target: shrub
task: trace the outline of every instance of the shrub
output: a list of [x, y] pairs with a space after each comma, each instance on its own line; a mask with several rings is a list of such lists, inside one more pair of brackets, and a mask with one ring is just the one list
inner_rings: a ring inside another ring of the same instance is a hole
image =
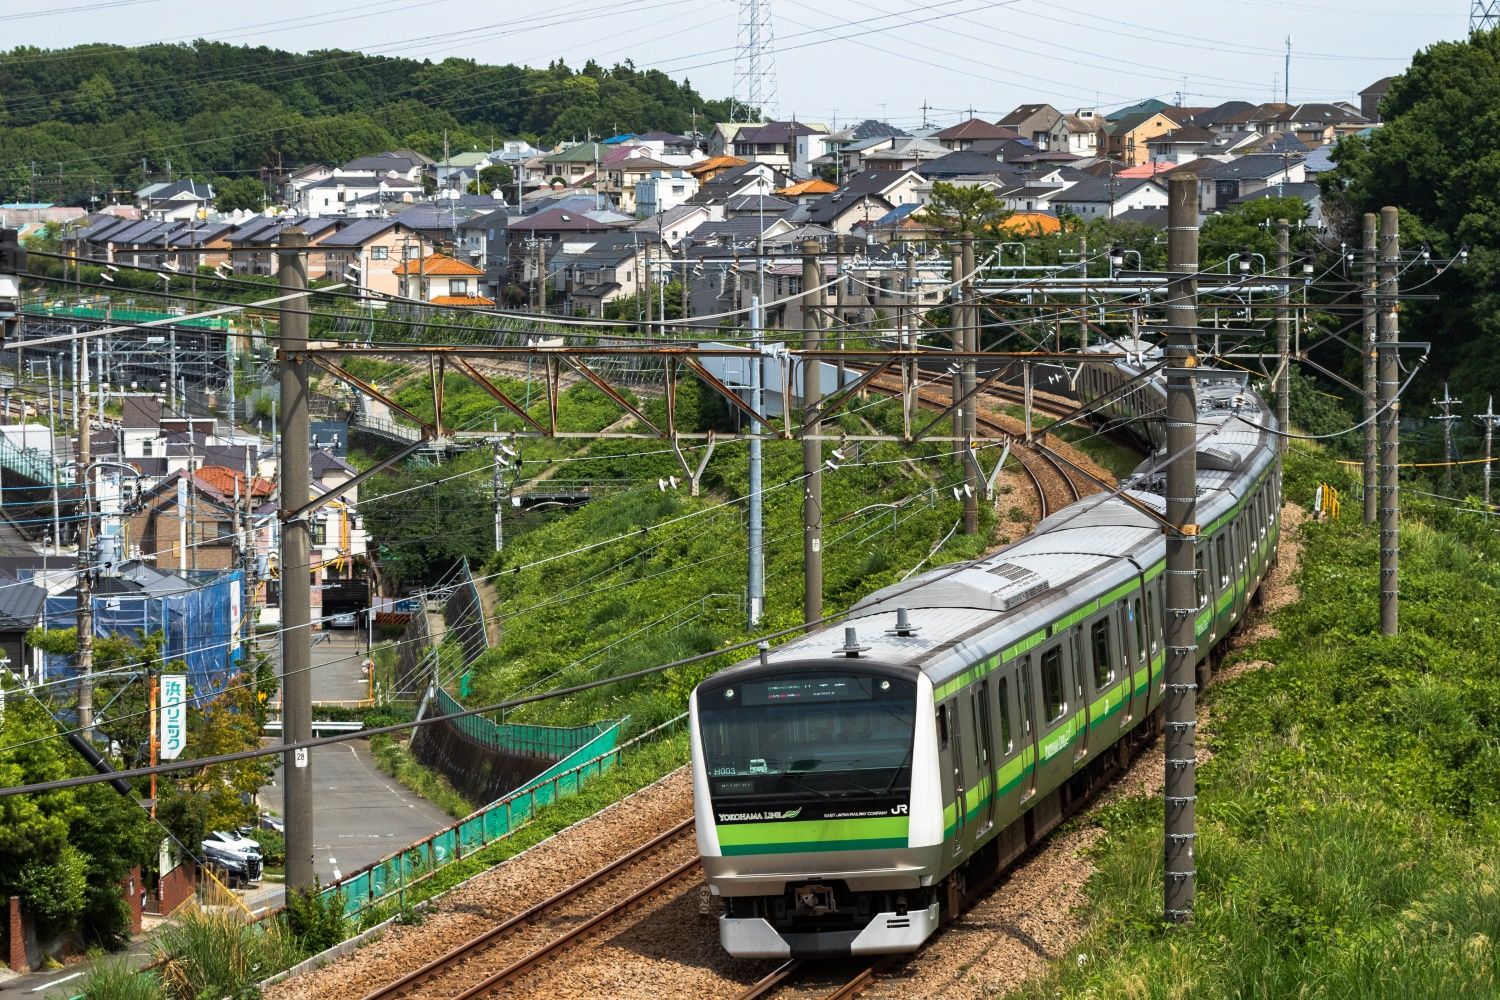
[[314, 887], [289, 890], [283, 918], [288, 932], [301, 950], [309, 954], [317, 954], [344, 940], [347, 932], [347, 920], [344, 907], [344, 899], [341, 893], [324, 894], [320, 883], [315, 879]]
[[79, 988], [80, 994], [90, 1000], [161, 1000], [163, 993], [162, 981], [153, 973], [136, 971], [128, 961], [117, 959], [98, 963], [86, 974]]
[[161, 931], [156, 945], [161, 960], [161, 995], [170, 1000], [200, 1000], [204, 998], [250, 1000], [257, 995], [256, 982], [289, 966], [297, 957], [296, 945], [275, 921], [260, 925], [245, 923], [238, 911], [218, 910], [192, 913]]

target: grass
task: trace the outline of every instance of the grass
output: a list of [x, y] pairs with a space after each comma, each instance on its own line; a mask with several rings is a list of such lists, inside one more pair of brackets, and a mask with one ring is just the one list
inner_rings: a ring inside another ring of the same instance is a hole
[[[1244, 651], [1243, 657], [1275, 664], [1210, 689], [1212, 759], [1199, 770], [1197, 889], [1194, 922], [1178, 929], [1161, 924], [1161, 808], [1159, 800], [1130, 799], [1103, 812], [1083, 941], [1049, 976], [1018, 991], [1019, 998], [1260, 998], [1449, 1000], [1500, 996], [1500, 878], [1500, 542], [1480, 515], [1413, 503], [1402, 510], [1402, 633], [1393, 639], [1378, 635], [1378, 535], [1351, 509], [1340, 521], [1305, 526], [1301, 601], [1274, 617], [1281, 634]], [[1319, 480], [1353, 486], [1321, 452], [1294, 449], [1287, 458], [1287, 496], [1303, 500]]]
[[438, 807], [456, 819], [465, 817], [477, 808], [455, 789], [448, 780], [438, 773], [423, 766], [412, 757], [405, 744], [396, 741], [390, 735], [378, 734], [370, 737], [371, 754], [378, 767], [405, 787]]

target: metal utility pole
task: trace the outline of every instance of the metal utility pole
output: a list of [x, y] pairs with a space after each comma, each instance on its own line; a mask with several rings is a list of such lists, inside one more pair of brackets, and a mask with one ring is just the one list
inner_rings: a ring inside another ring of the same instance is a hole
[[[963, 252], [961, 243], [955, 242], [951, 247], [951, 279], [953, 283], [950, 292], [949, 336], [955, 353], [961, 351], [964, 345], [963, 298]], [[950, 365], [948, 373], [951, 387], [950, 397], [953, 408], [953, 435], [956, 439], [962, 435], [963, 404], [962, 399], [962, 381], [957, 365]], [[961, 464], [964, 456], [963, 445], [955, 440], [953, 455]]]
[[1446, 380], [1444, 386], [1444, 397], [1440, 400], [1433, 400], [1434, 405], [1438, 406], [1443, 413], [1439, 416], [1431, 418], [1442, 422], [1443, 428], [1445, 469], [1444, 473], [1445, 491], [1451, 494], [1453, 477], [1453, 465], [1455, 458], [1453, 443], [1453, 430], [1454, 422], [1460, 419], [1459, 415], [1453, 412], [1454, 408], [1461, 404], [1461, 400], [1452, 398]]
[[1500, 415], [1495, 414], [1493, 410], [1493, 396], [1488, 398], [1486, 413], [1474, 415], [1484, 428], [1484, 439], [1485, 457], [1483, 481], [1483, 500], [1487, 508], [1490, 504], [1491, 497], [1492, 447], [1493, 431], [1500, 422]]
[[[1290, 407], [1290, 292], [1289, 279], [1290, 256], [1289, 221], [1280, 218], [1277, 222], [1277, 275], [1284, 280], [1277, 294], [1277, 338], [1279, 362], [1276, 392], [1278, 429], [1284, 434], [1288, 432], [1290, 427], [1289, 411]], [[1285, 451], [1288, 439], [1283, 437], [1279, 442], [1281, 450]]]
[[493, 468], [492, 481], [494, 512], [494, 548], [498, 552], [503, 550], [503, 515], [504, 471], [502, 461], [501, 442], [497, 439], [493, 445]]
[[78, 687], [78, 722], [84, 739], [91, 739], [94, 722], [92, 663], [93, 657], [92, 568], [92, 490], [90, 412], [91, 397], [86, 387], [75, 383], [74, 390], [75, 403], [78, 408], [78, 440], [77, 467], [82, 489], [82, 516], [79, 523], [76, 588], [77, 592], [77, 657], [79, 674]]
[[242, 563], [246, 592], [245, 608], [246, 624], [246, 661], [253, 671], [256, 645], [258, 575], [257, 544], [253, 517], [255, 477], [250, 448], [245, 451], [244, 474]]
[[[984, 479], [975, 466], [973, 443], [977, 429], [977, 401], [974, 397], [976, 382], [976, 366], [972, 358], [963, 362], [961, 383], [965, 401], [962, 413], [961, 434], [965, 440], [963, 449], [965, 482], [969, 488], [965, 491], [963, 503], [963, 530], [966, 535], [976, 534], [979, 529], [979, 501]], [[965, 279], [961, 285], [964, 304], [961, 311], [963, 321], [961, 325], [963, 349], [970, 352], [977, 351], [977, 332], [978, 310], [974, 303], [974, 284], [975, 258], [973, 235], [964, 235], [961, 246], [962, 266]]]
[[1363, 461], [1362, 469], [1364, 498], [1363, 512], [1365, 525], [1375, 524], [1377, 517], [1378, 468], [1377, 457], [1377, 304], [1378, 278], [1376, 264], [1378, 251], [1377, 240], [1377, 216], [1373, 213], [1364, 213], [1362, 230], [1362, 260], [1365, 289], [1363, 293], [1362, 358], [1362, 386], [1364, 394]]
[[[822, 618], [822, 446], [815, 436], [821, 433], [821, 421], [806, 422], [802, 445], [805, 486], [803, 510], [804, 544], [804, 622], [815, 622]], [[821, 269], [818, 256], [819, 243], [810, 240], [803, 243], [803, 336], [805, 349], [812, 350], [822, 346], [819, 342], [821, 323], [820, 299]], [[810, 416], [821, 397], [821, 362], [806, 360], [803, 366], [803, 413]]]
[[[763, 505], [763, 466], [761, 434], [763, 429], [758, 420], [752, 420], [750, 425], [748, 491], [748, 578], [747, 582], [748, 624], [752, 630], [758, 627], [764, 615], [765, 587]], [[750, 375], [750, 407], [754, 413], [762, 413], [764, 404], [762, 347], [763, 321], [759, 294], [752, 293], [750, 307], [752, 346], [757, 355], [752, 361]]]
[[1180, 924], [1191, 919], [1195, 887], [1196, 711], [1196, 545], [1199, 537], [1196, 519], [1196, 399], [1192, 378], [1198, 362], [1196, 350], [1198, 243], [1199, 198], [1197, 176], [1169, 175], [1169, 270], [1184, 276], [1171, 279], [1167, 309], [1167, 440], [1166, 519], [1171, 523], [1166, 542], [1166, 581], [1164, 637], [1166, 647], [1165, 746], [1165, 864], [1164, 913], [1167, 921]]
[[[310, 442], [308, 361], [298, 355], [307, 345], [310, 307], [305, 296], [287, 300], [280, 308], [280, 501], [282, 516], [280, 545], [281, 613], [281, 681], [284, 743], [311, 740], [310, 522], [307, 516], [290, 521], [285, 515], [305, 505], [310, 498]], [[304, 748], [284, 754], [283, 767], [286, 826], [286, 885], [288, 889], [304, 889], [313, 885], [313, 797], [309, 751]], [[283, 295], [304, 291], [307, 285], [307, 234], [299, 227], [288, 227], [280, 233], [279, 268]]]
[[1399, 286], [1399, 210], [1392, 205], [1381, 209], [1380, 227], [1378, 381], [1378, 402], [1380, 409], [1380, 614], [1382, 635], [1395, 636], [1399, 630], [1399, 401], [1397, 397], [1399, 377], [1398, 339], [1399, 335], [1398, 298]]

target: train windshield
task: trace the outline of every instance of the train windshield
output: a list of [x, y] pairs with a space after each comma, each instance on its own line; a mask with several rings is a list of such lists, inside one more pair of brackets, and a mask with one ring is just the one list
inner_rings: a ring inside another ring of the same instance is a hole
[[869, 797], [884, 798], [909, 791], [916, 694], [915, 682], [889, 677], [834, 673], [762, 678], [699, 693], [699, 733], [713, 798], [745, 797], [785, 799]]

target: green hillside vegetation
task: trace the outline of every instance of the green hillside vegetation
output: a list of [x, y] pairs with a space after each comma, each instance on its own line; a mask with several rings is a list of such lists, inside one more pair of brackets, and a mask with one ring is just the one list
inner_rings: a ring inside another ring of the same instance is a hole
[[[1492, 998], [1499, 994], [1500, 878], [1500, 547], [1489, 519], [1477, 510], [1429, 505], [1413, 498], [1403, 503], [1401, 635], [1391, 640], [1378, 635], [1378, 532], [1363, 525], [1355, 503], [1346, 504], [1342, 520], [1305, 525], [1301, 601], [1273, 617], [1280, 634], [1245, 649], [1239, 659], [1272, 663], [1208, 690], [1213, 715], [1206, 735], [1214, 756], [1199, 770], [1199, 878], [1194, 922], [1171, 930], [1161, 925], [1162, 809], [1160, 798], [1128, 800], [1105, 811], [1086, 911], [1089, 931], [1053, 975], [1018, 994], [1029, 1000], [1060, 997], [1201, 998]], [[1355, 484], [1321, 452], [1298, 448], [1287, 456], [1287, 496], [1305, 503], [1319, 481], [1333, 482], [1352, 497]]]
[[354, 157], [402, 147], [441, 157], [445, 135], [452, 151], [494, 148], [501, 139], [521, 136], [546, 142], [624, 131], [670, 130], [678, 133], [727, 117], [727, 101], [704, 101], [688, 82], [626, 63], [606, 69], [590, 61], [577, 71], [557, 61], [544, 68], [483, 64], [467, 59], [422, 60], [331, 50], [304, 54], [200, 40], [187, 44], [161, 44], [135, 48], [93, 43], [59, 51], [20, 46], [0, 56], [0, 200], [49, 199], [73, 204], [116, 187], [133, 189], [143, 182], [143, 157], [151, 180], [187, 176], [216, 181], [237, 207], [259, 207], [244, 181], [259, 181], [261, 171], [313, 162], [342, 163]]

